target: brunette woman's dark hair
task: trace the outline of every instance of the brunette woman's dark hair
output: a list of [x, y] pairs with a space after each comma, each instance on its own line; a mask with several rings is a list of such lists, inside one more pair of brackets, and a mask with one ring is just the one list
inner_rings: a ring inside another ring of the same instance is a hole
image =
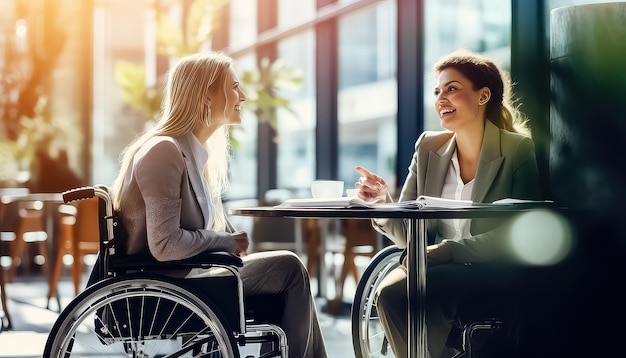
[[437, 75], [446, 69], [453, 68], [462, 73], [465, 77], [471, 81], [474, 90], [478, 90], [484, 87], [488, 87], [491, 92], [491, 96], [486, 105], [486, 118], [502, 129], [530, 136], [530, 130], [527, 125], [527, 121], [524, 115], [519, 110], [513, 100], [512, 84], [509, 75], [506, 71], [502, 70], [490, 59], [486, 57], [468, 50], [460, 49], [441, 58], [434, 66], [435, 75]]

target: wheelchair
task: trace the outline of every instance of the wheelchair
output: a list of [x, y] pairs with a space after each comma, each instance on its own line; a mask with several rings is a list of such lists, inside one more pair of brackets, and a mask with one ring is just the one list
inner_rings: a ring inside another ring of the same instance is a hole
[[[387, 273], [400, 266], [403, 256], [403, 250], [394, 245], [386, 247], [374, 256], [363, 273], [356, 290], [351, 313], [353, 347], [356, 358], [393, 357], [394, 356], [378, 317], [374, 295]], [[502, 331], [504, 326], [502, 316], [506, 315], [499, 306], [496, 310], [488, 304], [477, 306], [471, 305], [467, 307], [459, 308], [459, 313], [448, 339], [447, 346], [457, 349], [459, 353], [453, 358], [500, 357], [502, 351], [500, 346], [491, 338]], [[491, 347], [484, 347], [488, 339]], [[476, 347], [482, 348], [478, 353]]]
[[[52, 328], [45, 345], [44, 357], [183, 357], [238, 358], [241, 354], [240, 347], [255, 344], [261, 344], [260, 358], [287, 357], [288, 349], [285, 333], [269, 317], [266, 311], [244, 305], [242, 282], [237, 269], [243, 265], [241, 259], [234, 255], [222, 252], [206, 252], [185, 260], [161, 262], [144, 255], [124, 255], [120, 245], [121, 226], [113, 207], [107, 186], [95, 186], [74, 189], [64, 192], [63, 197], [66, 203], [98, 196], [99, 202], [100, 250], [87, 287], [63, 309]], [[175, 278], [165, 273], [192, 268], [216, 269], [219, 273], [209, 279], [211, 284], [194, 284], [194, 279]], [[257, 302], [259, 308], [264, 306]]]

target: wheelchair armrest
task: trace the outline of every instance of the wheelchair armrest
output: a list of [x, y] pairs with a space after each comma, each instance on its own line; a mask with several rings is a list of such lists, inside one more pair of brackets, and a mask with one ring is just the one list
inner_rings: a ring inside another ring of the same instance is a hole
[[114, 271], [121, 270], [178, 270], [196, 268], [208, 268], [216, 265], [227, 266], [242, 267], [243, 265], [241, 258], [231, 253], [220, 251], [206, 251], [194, 256], [186, 259], [166, 261], [158, 261], [153, 256], [148, 254], [116, 255], [110, 257], [110, 263], [111, 267]]

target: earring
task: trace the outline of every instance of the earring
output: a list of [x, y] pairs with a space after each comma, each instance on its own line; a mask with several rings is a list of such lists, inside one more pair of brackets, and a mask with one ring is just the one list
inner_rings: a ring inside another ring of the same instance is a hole
[[206, 109], [207, 107], [207, 112], [205, 116], [204, 117], [204, 121], [207, 126], [209, 126], [211, 123], [212, 116], [210, 107], [207, 104]]
[[481, 106], [486, 104], [489, 100], [491, 98], [487, 97], [485, 98], [481, 98], [479, 101], [479, 105], [481, 105]]

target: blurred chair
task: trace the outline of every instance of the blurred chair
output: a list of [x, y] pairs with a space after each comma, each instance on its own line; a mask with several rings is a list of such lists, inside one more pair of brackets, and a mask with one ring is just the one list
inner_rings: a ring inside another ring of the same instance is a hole
[[63, 266], [63, 257], [68, 254], [72, 256], [73, 260], [71, 267], [71, 275], [74, 287], [74, 294], [78, 296], [81, 286], [81, 279], [82, 275], [85, 270], [84, 263], [84, 258], [86, 255], [97, 254], [99, 250], [98, 204], [97, 198], [93, 198], [76, 202], [69, 205], [60, 205], [58, 209], [60, 214], [59, 229], [59, 241], [56, 262], [50, 283], [48, 295], [48, 301], [57, 295], [57, 287], [61, 274]]
[[[360, 276], [355, 260], [357, 256], [363, 256], [372, 257], [382, 246], [378, 233], [372, 227], [369, 219], [342, 219], [334, 221], [335, 225], [328, 228], [326, 240], [326, 253], [343, 256], [343, 262], [339, 275], [336, 275], [334, 266], [327, 268], [323, 266], [319, 269], [330, 271], [335, 282], [336, 292], [335, 298], [330, 300], [327, 311], [332, 314], [340, 314], [345, 283], [349, 274], [358, 284]], [[307, 244], [307, 268], [311, 276], [315, 276], [321, 259], [320, 245], [321, 232], [319, 219], [303, 219], [302, 223], [303, 235]], [[337, 240], [338, 236], [343, 240]]]
[[300, 253], [295, 237], [296, 225], [295, 219], [289, 218], [254, 217], [251, 235], [251, 251], [255, 252], [277, 250], [287, 250], [292, 251], [299, 255]]
[[17, 200], [9, 203], [5, 209], [9, 212], [11, 207], [17, 207], [17, 226], [14, 239], [11, 243], [10, 253], [12, 262], [9, 269], [8, 282], [13, 282], [19, 266], [28, 267], [35, 257], [31, 257], [27, 258], [27, 244], [31, 244], [37, 247], [37, 253], [43, 257], [42, 272], [46, 272], [47, 266], [49, 262], [48, 257], [48, 250], [46, 246], [46, 240], [49, 238], [45, 228], [44, 202], [37, 200]]
[[[297, 219], [289, 218], [255, 217], [253, 220], [251, 235], [251, 251], [255, 252], [275, 250], [287, 250], [292, 251], [299, 255], [303, 254], [298, 246], [298, 242], [296, 238]], [[292, 192], [286, 189], [271, 189], [266, 192], [263, 200], [259, 201], [259, 206], [272, 206], [277, 205], [292, 197]]]
[[[7, 304], [7, 297], [5, 289], [4, 274], [4, 270], [0, 267], [0, 292], [1, 310], [3, 314], [0, 318], [0, 332], [5, 328], [10, 329], [12, 328], [12, 323], [10, 315]], [[6, 325], [4, 324], [6, 320]]]
[[[16, 237], [15, 232], [18, 219], [18, 212], [16, 204], [9, 204], [0, 199], [0, 299], [1, 309], [3, 314], [0, 318], [3, 322], [0, 322], [1, 328], [12, 329], [12, 323], [11, 316], [7, 304], [7, 295], [5, 285], [5, 265], [2, 259], [6, 257], [11, 263], [10, 254], [10, 247]], [[24, 188], [0, 188], [0, 198], [5, 195], [15, 196], [16, 195], [27, 195], [30, 189]]]
[[373, 257], [382, 247], [382, 241], [379, 235], [373, 228], [369, 219], [342, 219], [340, 223], [339, 231], [344, 239], [343, 244], [337, 247], [330, 245], [326, 249], [334, 255], [339, 255], [343, 256], [343, 261], [338, 277], [333, 265], [333, 276], [335, 280], [335, 297], [329, 300], [326, 310], [329, 314], [336, 315], [340, 315], [349, 314], [351, 307], [351, 303], [346, 303], [343, 299], [345, 283], [350, 275], [354, 280], [355, 284], [358, 284], [361, 275], [355, 261], [358, 256]]
[[341, 232], [345, 239], [345, 243], [342, 252], [344, 259], [340, 274], [337, 280], [337, 287], [335, 300], [340, 300], [342, 299], [345, 282], [350, 273], [356, 285], [358, 284], [360, 277], [355, 261], [356, 256], [362, 256], [371, 257], [379, 251], [379, 235], [373, 228], [370, 219], [346, 219], [341, 221]]
[[311, 277], [317, 276], [317, 270], [320, 260], [321, 231], [319, 220], [315, 218], [302, 218], [301, 221], [301, 226], [303, 241], [307, 243], [305, 252], [307, 257], [306, 266], [308, 272]]

